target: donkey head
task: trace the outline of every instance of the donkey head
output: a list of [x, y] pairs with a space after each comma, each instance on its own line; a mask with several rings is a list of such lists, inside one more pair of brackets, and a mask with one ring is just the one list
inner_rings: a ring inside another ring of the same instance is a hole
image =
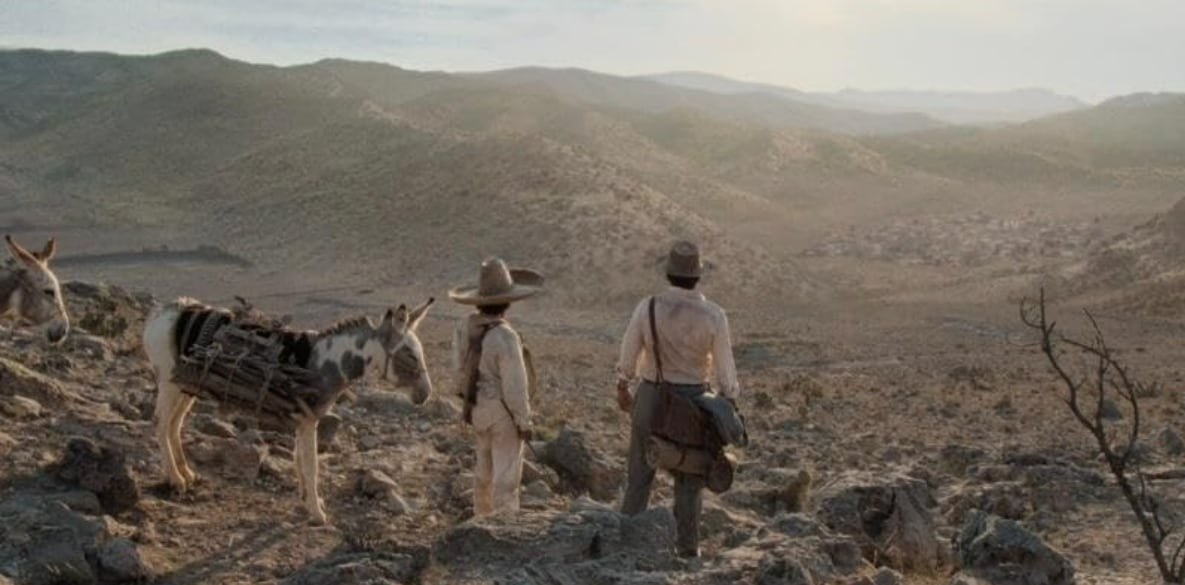
[[48, 266], [56, 251], [56, 240], [51, 237], [40, 252], [30, 252], [6, 234], [5, 239], [9, 250], [16, 262], [15, 269], [9, 276], [9, 286], [1, 287], [9, 290], [7, 298], [0, 298], [0, 316], [13, 316], [22, 322], [36, 326], [48, 323], [46, 331], [49, 342], [56, 344], [64, 340], [69, 331], [69, 318], [63, 302], [59, 281]]
[[426, 364], [422, 345], [417, 334], [417, 328], [430, 307], [434, 302], [434, 298], [430, 298], [421, 305], [410, 310], [404, 305], [387, 311], [377, 329], [376, 336], [381, 342], [387, 355], [387, 360], [384, 370], [384, 376], [398, 387], [412, 387], [412, 399], [417, 404], [424, 404], [433, 393], [433, 386]]

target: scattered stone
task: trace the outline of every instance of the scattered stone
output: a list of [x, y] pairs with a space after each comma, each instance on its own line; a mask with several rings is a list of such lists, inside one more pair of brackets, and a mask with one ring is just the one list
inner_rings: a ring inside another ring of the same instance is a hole
[[581, 432], [565, 428], [554, 441], [549, 442], [541, 454], [542, 462], [552, 468], [559, 474], [562, 487], [575, 494], [587, 493], [596, 500], [607, 501], [614, 500], [622, 483], [622, 468], [616, 465], [604, 454], [594, 450]]
[[1168, 455], [1173, 456], [1180, 456], [1185, 454], [1185, 440], [1170, 427], [1165, 427], [1157, 434], [1157, 442], [1163, 452]]
[[260, 470], [268, 449], [265, 445], [247, 443], [231, 438], [210, 437], [193, 445], [189, 452], [194, 462], [217, 468], [224, 477], [233, 477], [252, 481], [259, 477]]
[[553, 493], [547, 483], [541, 480], [537, 480], [527, 485], [522, 491], [522, 496], [526, 499], [544, 503], [548, 501], [553, 497]]
[[450, 401], [440, 397], [436, 397], [426, 402], [421, 408], [422, 413], [428, 417], [438, 421], [455, 421], [460, 419], [460, 409]]
[[381, 436], [373, 435], [363, 435], [357, 439], [357, 446], [358, 450], [363, 452], [378, 449], [382, 444]]
[[815, 581], [809, 572], [796, 559], [781, 557], [766, 557], [761, 564], [756, 582], [757, 585], [815, 585]]
[[964, 569], [994, 585], [1012, 584], [1019, 585], [1072, 585], [1074, 581], [1074, 569], [1067, 559], [1017, 522], [988, 514], [977, 510], [968, 518], [956, 540], [956, 551]]
[[28, 419], [39, 418], [42, 414], [42, 408], [40, 403], [33, 399], [17, 395], [10, 396], [0, 396], [0, 412], [9, 417], [15, 419]]
[[827, 527], [842, 534], [854, 537], [860, 543], [866, 559], [908, 571], [932, 571], [940, 565], [943, 557], [929, 510], [934, 500], [925, 482], [900, 474], [890, 474], [882, 476], [859, 472], [850, 472], [829, 483], [818, 495], [817, 515]]
[[356, 482], [356, 490], [366, 497], [382, 501], [387, 509], [397, 514], [406, 514], [412, 509], [399, 492], [398, 484], [385, 473], [379, 470], [366, 470], [360, 474]]
[[234, 438], [239, 434], [234, 426], [230, 423], [206, 414], [201, 414], [193, 417], [193, 425], [195, 429], [204, 434], [221, 438]]
[[106, 364], [115, 360], [115, 354], [108, 341], [100, 337], [84, 333], [75, 332], [67, 337], [67, 349]]
[[1001, 517], [1018, 520], [1026, 517], [1029, 507], [1024, 489], [1018, 483], [999, 483], [980, 486], [966, 486], [949, 497], [944, 504], [946, 522], [959, 527], [972, 510], [982, 510]]
[[131, 474], [123, 454], [112, 449], [100, 447], [88, 439], [80, 438], [72, 438], [68, 443], [61, 459], [56, 466], [56, 475], [58, 479], [92, 492], [97, 495], [103, 509], [110, 514], [119, 514], [137, 506], [141, 495], [139, 488]]
[[337, 585], [399, 585], [416, 581], [423, 568], [422, 564], [411, 555], [381, 552], [357, 554], [359, 553], [337, 555], [313, 563], [280, 581], [280, 585], [319, 585], [331, 583]]
[[805, 510], [809, 502], [812, 477], [808, 470], [794, 470], [782, 468], [775, 468], [764, 472], [760, 483], [732, 489], [722, 496], [725, 501], [735, 506], [742, 507], [766, 516], [772, 516], [785, 512], [795, 513]]
[[122, 583], [127, 582], [142, 582], [150, 578], [151, 572], [142, 560], [134, 543], [126, 538], [113, 538], [104, 544], [99, 552], [98, 561], [101, 578], [106, 582]]
[[898, 572], [888, 568], [881, 568], [871, 577], [872, 585], [903, 585], [904, 581], [904, 577]]
[[625, 542], [625, 546], [639, 550], [661, 551], [671, 549], [674, 545], [674, 540], [676, 528], [676, 521], [671, 510], [665, 507], [652, 507], [636, 515], [627, 517], [621, 524], [622, 537]]
[[78, 490], [47, 496], [47, 498], [53, 501], [60, 502], [70, 509], [74, 511], [95, 515], [101, 515], [104, 511], [101, 503], [96, 494], [90, 491]]
[[985, 457], [985, 452], [981, 449], [958, 444], [947, 444], [939, 453], [939, 465], [942, 472], [957, 477], [961, 477], [966, 474], [967, 470]]

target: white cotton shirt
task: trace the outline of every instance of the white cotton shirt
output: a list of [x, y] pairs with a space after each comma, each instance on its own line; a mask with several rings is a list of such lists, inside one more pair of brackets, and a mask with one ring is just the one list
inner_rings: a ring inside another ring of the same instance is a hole
[[[664, 381], [679, 384], [710, 384], [714, 375], [717, 393], [729, 398], [736, 398], [740, 391], [732, 349], [728, 319], [723, 309], [698, 292], [672, 287], [656, 296], [655, 316]], [[623, 337], [617, 371], [619, 378], [630, 381], [639, 376], [647, 380], [656, 381], [656, 369], [651, 349], [653, 344], [649, 322], [649, 297], [640, 302], [633, 314]]]
[[[486, 332], [482, 345], [482, 352], [479, 368], [477, 399], [472, 411], [473, 428], [481, 432], [509, 416], [519, 429], [530, 428], [530, 408], [528, 396], [528, 377], [520, 337], [505, 321]], [[453, 342], [453, 368], [458, 377], [462, 375], [470, 332], [484, 325], [498, 322], [498, 318], [473, 313], [460, 321], [454, 329]]]

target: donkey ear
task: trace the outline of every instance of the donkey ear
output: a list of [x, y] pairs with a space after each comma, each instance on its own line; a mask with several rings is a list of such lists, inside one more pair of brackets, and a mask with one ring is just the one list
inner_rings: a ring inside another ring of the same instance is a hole
[[41, 252], [34, 255], [43, 263], [47, 263], [55, 256], [57, 247], [56, 238], [50, 238], [45, 245]]
[[408, 320], [410, 328], [416, 328], [426, 314], [429, 308], [433, 305], [435, 301], [434, 297], [429, 297], [424, 303], [410, 312]]
[[5, 235], [5, 240], [12, 255], [18, 260], [27, 265], [32, 266], [39, 264], [38, 258], [19, 244], [9, 235]]

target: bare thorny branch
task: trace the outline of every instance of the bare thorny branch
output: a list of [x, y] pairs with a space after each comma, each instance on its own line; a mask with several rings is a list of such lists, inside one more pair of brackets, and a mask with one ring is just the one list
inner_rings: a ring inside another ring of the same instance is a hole
[[[1125, 365], [1117, 360], [1096, 320], [1089, 311], [1083, 311], [1091, 329], [1091, 342], [1085, 342], [1062, 335], [1056, 328], [1056, 323], [1048, 320], [1045, 292], [1042, 287], [1037, 304], [1032, 304], [1026, 299], [1020, 304], [1020, 318], [1024, 324], [1040, 335], [1040, 349], [1065, 390], [1064, 401], [1079, 424], [1093, 436], [1101, 453], [1125, 498], [1137, 519], [1165, 583], [1182, 583], [1185, 573], [1185, 535], [1176, 536], [1177, 526], [1166, 518], [1157, 498], [1149, 492], [1146, 477], [1140, 468], [1137, 453], [1141, 421], [1139, 398], [1148, 395], [1148, 388], [1133, 377]], [[1123, 444], [1116, 446], [1114, 440], [1120, 430], [1105, 419], [1104, 414], [1108, 396], [1114, 396], [1126, 403], [1131, 413], [1130, 424]], [[1071, 348], [1088, 358], [1092, 365], [1083, 376], [1075, 376], [1063, 363], [1066, 354], [1059, 346]], [[1087, 399], [1094, 402], [1094, 413], [1084, 412], [1083, 396], [1093, 392]]]

